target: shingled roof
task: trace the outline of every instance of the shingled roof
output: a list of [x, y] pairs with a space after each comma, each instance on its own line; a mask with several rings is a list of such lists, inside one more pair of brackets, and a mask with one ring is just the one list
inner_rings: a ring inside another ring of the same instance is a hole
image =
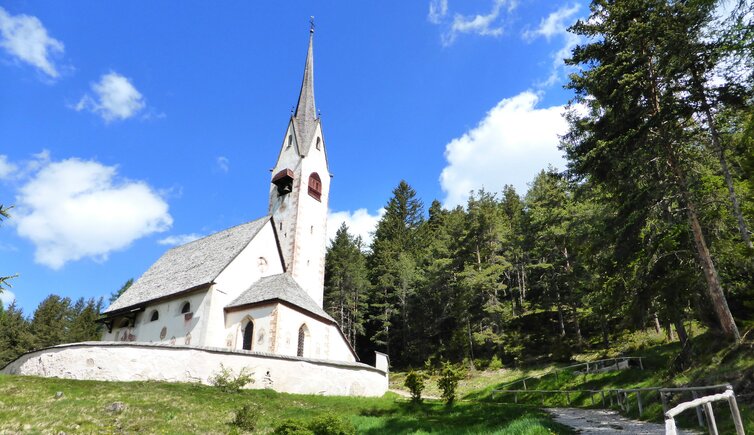
[[211, 284], [225, 268], [252, 240], [269, 220], [270, 215], [259, 219], [239, 225], [169, 250], [158, 259], [137, 281], [106, 309], [105, 313], [117, 311], [204, 285]]
[[326, 319], [334, 323], [336, 321], [322, 309], [290, 275], [286, 273], [282, 273], [261, 278], [253, 284], [237, 298], [225, 307], [230, 308], [243, 306], [271, 300], [279, 300], [287, 302], [318, 316]]

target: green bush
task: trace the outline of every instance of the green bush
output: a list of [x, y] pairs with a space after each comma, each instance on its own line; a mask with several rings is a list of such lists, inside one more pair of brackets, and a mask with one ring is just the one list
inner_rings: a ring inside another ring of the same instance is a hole
[[406, 378], [404, 382], [404, 386], [410, 390], [411, 396], [413, 402], [422, 402], [421, 394], [425, 387], [424, 381], [425, 377], [421, 372], [416, 372], [412, 370], [406, 375]]
[[274, 429], [273, 434], [280, 435], [313, 435], [314, 433], [301, 422], [297, 420], [290, 419], [286, 420]]
[[246, 404], [236, 410], [235, 417], [231, 424], [240, 429], [246, 431], [252, 431], [255, 429], [259, 416], [259, 411], [257, 407], [251, 404]]
[[500, 359], [497, 355], [493, 355], [493, 356], [488, 365], [487, 369], [490, 370], [499, 370], [503, 368], [503, 367], [502, 363]]
[[274, 429], [273, 433], [280, 435], [356, 435], [356, 428], [348, 421], [343, 419], [332, 413], [325, 413], [313, 418], [309, 422], [304, 422], [296, 420], [286, 420]]
[[311, 420], [306, 426], [316, 435], [356, 435], [356, 428], [348, 421], [339, 417], [332, 413], [326, 413], [318, 416]]
[[243, 368], [237, 376], [234, 375], [232, 370], [224, 367], [221, 362], [219, 372], [210, 379], [210, 383], [222, 391], [230, 393], [237, 393], [244, 387], [249, 384], [254, 382], [253, 373], [248, 373], [246, 368]]
[[442, 392], [441, 396], [449, 406], [454, 402], [456, 389], [459, 380], [462, 376], [462, 373], [448, 362], [444, 362], [440, 371], [440, 377], [438, 380], [438, 386]]

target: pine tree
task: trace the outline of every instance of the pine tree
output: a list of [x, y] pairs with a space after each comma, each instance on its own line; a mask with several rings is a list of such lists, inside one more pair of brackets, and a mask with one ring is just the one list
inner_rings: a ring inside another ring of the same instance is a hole
[[73, 305], [70, 310], [70, 324], [64, 342], [73, 342], [96, 341], [100, 339], [102, 334], [102, 325], [96, 322], [99, 318], [103, 303], [102, 298], [96, 300], [92, 298], [86, 300], [80, 297]]
[[[574, 104], [584, 106], [584, 110], [573, 110], [569, 118], [571, 129], [564, 142], [571, 173], [577, 177], [594, 179], [618, 197], [626, 197], [633, 206], [637, 199], [659, 193], [663, 199], [676, 198], [679, 208], [685, 211], [689, 230], [695, 247], [697, 260], [706, 281], [708, 294], [722, 330], [734, 341], [740, 340], [740, 334], [730, 311], [700, 220], [700, 208], [691, 188], [691, 168], [695, 155], [686, 126], [693, 122], [693, 109], [679, 97], [691, 91], [682, 81], [688, 72], [677, 66], [688, 53], [675, 51], [677, 47], [684, 47], [686, 39], [699, 40], [705, 14], [692, 22], [687, 21], [685, 2], [669, 2], [665, 0], [631, 0], [612, 2], [594, 0], [592, 4], [590, 20], [577, 22], [570, 30], [592, 40], [575, 48], [569, 64], [583, 67], [578, 73], [572, 75], [568, 87], [577, 92]], [[711, 1], [692, 2], [708, 12]], [[648, 201], [651, 208], [658, 201]]]
[[24, 317], [21, 309], [17, 307], [14, 300], [0, 315], [0, 368], [22, 354], [33, 349], [34, 343], [28, 320]]
[[42, 348], [64, 343], [68, 337], [72, 318], [71, 303], [70, 298], [62, 298], [56, 295], [48, 295], [38, 306], [33, 315], [30, 325], [31, 332], [34, 337], [34, 346], [37, 348]]
[[327, 250], [325, 272], [324, 304], [327, 311], [339, 324], [352, 346], [356, 348], [356, 336], [364, 334], [364, 324], [366, 312], [366, 300], [370, 285], [368, 278], [366, 264], [366, 258], [362, 250], [362, 243], [360, 237], [354, 237], [349, 234], [347, 227], [344, 222], [337, 231], [335, 236]]

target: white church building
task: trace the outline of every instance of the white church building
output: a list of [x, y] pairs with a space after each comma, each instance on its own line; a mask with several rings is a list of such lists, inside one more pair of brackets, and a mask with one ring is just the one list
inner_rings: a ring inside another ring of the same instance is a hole
[[208, 383], [221, 366], [237, 370], [245, 368], [255, 374], [254, 388], [271, 388], [285, 392], [350, 395], [382, 395], [387, 389], [387, 356], [377, 353], [375, 367], [362, 364], [336, 322], [323, 308], [327, 213], [331, 177], [321, 123], [315, 107], [314, 88], [313, 28], [312, 27], [298, 103], [290, 118], [270, 180], [268, 215], [168, 250], [103, 313], [104, 330], [101, 342], [74, 343], [31, 352], [6, 366], [1, 372], [88, 379], [189, 381]]

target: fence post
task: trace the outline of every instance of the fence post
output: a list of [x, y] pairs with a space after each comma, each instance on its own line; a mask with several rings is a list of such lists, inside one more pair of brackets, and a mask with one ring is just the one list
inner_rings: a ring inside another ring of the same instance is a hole
[[639, 417], [641, 417], [643, 413], [643, 410], [641, 398], [641, 392], [639, 391], [636, 392], [637, 398], [637, 402], [639, 414]]
[[516, 391], [514, 394], [514, 403], [518, 404], [516, 403], [518, 403], [517, 398], [518, 393]]
[[606, 404], [605, 401], [604, 390], [602, 390], [600, 391], [602, 402], [602, 406], [604, 409]]
[[523, 384], [524, 390], [527, 390], [526, 382], [525, 379], [522, 380]]
[[[745, 435], [744, 428], [739, 409], [738, 408], [736, 399], [733, 393], [728, 399], [729, 404], [734, 423], [736, 430], [737, 435]], [[730, 385], [725, 388], [732, 391], [732, 387]]]
[[663, 408], [663, 413], [665, 413], [669, 410], [668, 409], [667, 397], [665, 396], [665, 392], [661, 391], [660, 392], [660, 396]]
[[569, 392], [567, 390], [566, 392], [566, 396], [567, 402], [569, 406], [571, 405], [570, 396]]
[[639, 361], [640, 369], [643, 370], [644, 370], [643, 362], [642, 361], [642, 357], [639, 357]]
[[624, 393], [624, 402], [626, 406], [626, 413], [628, 413], [630, 412], [630, 408], [629, 393], [630, 392], [626, 391]]
[[595, 406], [594, 393], [593, 391], [590, 391], [590, 395], [592, 406]]
[[612, 390], [609, 390], [608, 393], [610, 401], [610, 407], [612, 408], [614, 404], [613, 398], [613, 394]]
[[715, 418], [713, 413], [712, 404], [709, 402], [704, 404], [705, 411], [707, 419], [708, 427], [710, 435], [719, 435], [716, 424]]
[[588, 361], [586, 364], [586, 373], [589, 373], [590, 370], [589, 363]]
[[543, 407], [545, 403], [543, 402], [545, 402], [544, 399], [544, 393], [541, 393], [541, 400]]
[[[698, 421], [698, 426], [703, 427], [704, 427], [704, 422], [702, 414], [701, 406], [697, 406], [696, 409], [695, 407]], [[699, 397], [698, 396], [695, 390], [691, 390], [693, 399], [697, 399]]]

